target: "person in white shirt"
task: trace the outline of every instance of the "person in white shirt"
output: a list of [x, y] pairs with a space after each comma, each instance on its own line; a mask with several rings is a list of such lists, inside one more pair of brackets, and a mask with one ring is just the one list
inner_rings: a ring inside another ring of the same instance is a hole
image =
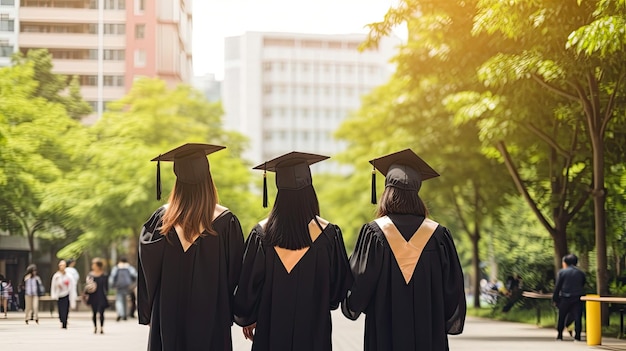
[[76, 292], [76, 296], [80, 296], [78, 284], [80, 281], [80, 275], [77, 269], [75, 268], [76, 262], [74, 259], [69, 259], [65, 261], [67, 262], [66, 272], [72, 276], [73, 277], [74, 285], [72, 289]]
[[50, 291], [52, 299], [58, 300], [57, 301], [59, 316], [63, 329], [67, 329], [67, 323], [70, 308], [74, 309], [76, 306], [76, 291], [75, 286], [76, 282], [73, 281], [73, 277], [66, 270], [67, 265], [65, 260], [61, 260], [58, 265], [59, 269], [53, 276]]

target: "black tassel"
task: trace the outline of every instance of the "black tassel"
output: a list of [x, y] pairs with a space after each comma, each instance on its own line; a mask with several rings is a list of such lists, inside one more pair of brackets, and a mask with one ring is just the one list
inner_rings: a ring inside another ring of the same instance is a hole
[[268, 207], [268, 200], [267, 185], [266, 166], [266, 162], [264, 167], [263, 182], [263, 207], [266, 208]]
[[161, 199], [162, 192], [161, 185], [160, 164], [160, 160], [157, 160], [156, 182], [156, 189], [157, 201], [160, 201]]
[[376, 171], [375, 166], [372, 171], [371, 186], [371, 203], [373, 204], [377, 204], [376, 185]]

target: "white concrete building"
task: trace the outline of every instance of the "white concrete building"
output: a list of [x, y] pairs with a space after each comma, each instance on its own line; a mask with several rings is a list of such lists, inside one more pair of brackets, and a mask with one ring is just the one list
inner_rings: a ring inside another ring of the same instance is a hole
[[2, 67], [10, 65], [10, 58], [18, 49], [19, 16], [18, 16], [19, 0], [0, 0], [0, 67]]
[[[225, 42], [225, 70], [222, 91], [226, 128], [238, 131], [250, 138], [250, 149], [245, 156], [255, 164], [293, 150], [323, 154], [332, 156], [346, 147], [342, 143], [333, 139], [333, 133], [350, 112], [359, 108], [361, 104], [361, 96], [387, 81], [394, 68], [389, 62], [400, 39], [385, 38], [380, 44], [378, 50], [358, 51], [358, 47], [365, 38], [363, 34], [331, 35], [280, 33], [248, 32], [241, 36], [227, 38]], [[320, 171], [330, 170], [332, 163], [315, 168]]]

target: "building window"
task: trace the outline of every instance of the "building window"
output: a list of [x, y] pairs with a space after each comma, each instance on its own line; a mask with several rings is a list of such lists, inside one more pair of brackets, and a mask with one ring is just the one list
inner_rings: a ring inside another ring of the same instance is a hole
[[147, 62], [146, 53], [146, 51], [144, 50], [135, 50], [134, 65], [136, 67], [145, 67]]
[[268, 118], [272, 116], [272, 112], [270, 108], [264, 108], [263, 111], [263, 116], [264, 118]]
[[104, 33], [107, 34], [121, 35], [125, 35], [125, 24], [104, 24]]
[[270, 62], [264, 62], [263, 65], [263, 71], [268, 72], [272, 70], [272, 63]]
[[10, 57], [13, 53], [13, 47], [12, 45], [2, 44], [0, 42], [0, 57]]
[[144, 39], [145, 37], [145, 24], [136, 24], [135, 27], [135, 39]]
[[108, 10], [114, 10], [116, 9], [121, 10], [125, 9], [125, 0], [104, 0], [104, 8]]
[[123, 87], [124, 85], [124, 76], [123, 76], [104, 75], [106, 76], [103, 76], [103, 84], [104, 86], [108, 86]]
[[266, 95], [268, 95], [272, 93], [272, 87], [273, 86], [265, 84], [267, 85], [264, 85], [263, 89], [263, 93]]
[[145, 10], [145, 0], [134, 0], [134, 6], [135, 14], [142, 14]]
[[14, 30], [14, 19], [0, 19], [0, 31], [4, 31], [13, 32]]
[[121, 61], [125, 60], [125, 51], [123, 50], [105, 49], [103, 53], [104, 57], [104, 60], [113, 61]]
[[15, 0], [0, 0], [0, 5], [9, 6], [11, 6], [15, 5]]

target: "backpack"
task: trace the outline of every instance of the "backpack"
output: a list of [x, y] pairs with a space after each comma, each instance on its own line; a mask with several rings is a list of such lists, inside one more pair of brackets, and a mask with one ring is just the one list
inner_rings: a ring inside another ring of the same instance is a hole
[[127, 268], [119, 268], [117, 271], [115, 278], [114, 286], [117, 288], [126, 289], [124, 288], [129, 288], [133, 283], [134, 282], [129, 269]]

